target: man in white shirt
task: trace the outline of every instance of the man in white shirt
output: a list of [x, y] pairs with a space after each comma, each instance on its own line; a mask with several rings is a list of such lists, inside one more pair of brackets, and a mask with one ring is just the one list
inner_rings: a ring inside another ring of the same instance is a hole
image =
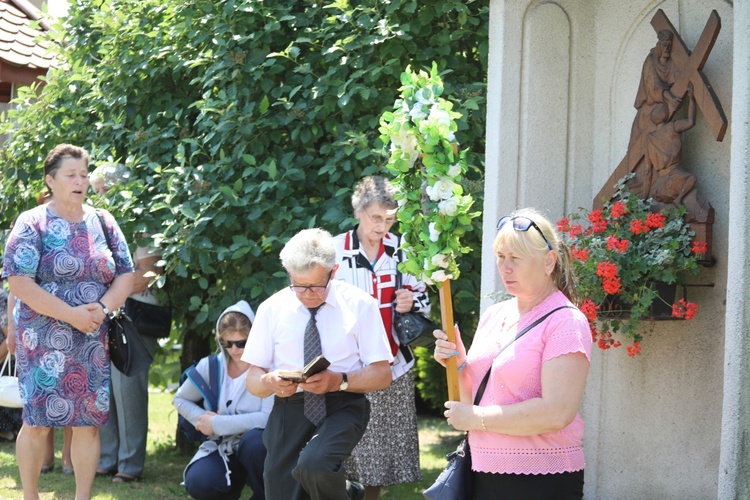
[[[277, 396], [263, 438], [267, 451], [264, 474], [267, 498], [301, 499], [312, 498], [338, 499], [362, 498], [362, 485], [347, 482], [343, 463], [362, 437], [369, 419], [369, 404], [363, 393], [386, 388], [391, 382], [390, 364], [392, 360], [377, 302], [359, 288], [333, 278], [336, 272], [334, 239], [323, 229], [308, 229], [298, 233], [285, 246], [280, 255], [282, 264], [288, 273], [291, 285], [275, 294], [259, 306], [249, 339], [251, 348], [245, 350], [242, 360], [251, 364], [246, 381], [247, 390], [258, 397]], [[331, 363], [327, 369], [299, 383], [280, 378], [279, 370], [299, 371], [312, 356], [310, 342], [317, 343], [317, 350]]]

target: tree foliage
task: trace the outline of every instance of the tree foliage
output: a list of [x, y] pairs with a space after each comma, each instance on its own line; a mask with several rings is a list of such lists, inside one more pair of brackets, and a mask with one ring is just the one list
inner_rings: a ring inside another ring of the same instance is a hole
[[[287, 283], [277, 255], [286, 240], [301, 229], [318, 226], [337, 233], [353, 225], [349, 201], [352, 187], [364, 174], [385, 173], [386, 151], [378, 136], [378, 117], [397, 97], [400, 73], [408, 66], [428, 69], [434, 60], [445, 80], [446, 96], [457, 103], [462, 116], [456, 136], [468, 148], [469, 180], [467, 187], [481, 208], [489, 0], [449, 0], [434, 3], [411, 0], [376, 1], [242, 0], [75, 0], [67, 18], [52, 36], [58, 55], [59, 67], [49, 73], [46, 86], [21, 89], [16, 109], [3, 119], [4, 131], [14, 131], [0, 151], [2, 173], [0, 224], [6, 229], [20, 212], [32, 206], [43, 185], [42, 161], [54, 144], [70, 141], [91, 151], [94, 163], [121, 162], [131, 168], [131, 180], [93, 203], [108, 204], [126, 234], [139, 235], [130, 244], [143, 243], [147, 233], [163, 251], [170, 299], [176, 311], [180, 335], [207, 337], [220, 310], [242, 297], [255, 306]], [[478, 309], [481, 232], [475, 231], [467, 244], [476, 249], [461, 261], [462, 278], [456, 285], [456, 315], [471, 325]]]

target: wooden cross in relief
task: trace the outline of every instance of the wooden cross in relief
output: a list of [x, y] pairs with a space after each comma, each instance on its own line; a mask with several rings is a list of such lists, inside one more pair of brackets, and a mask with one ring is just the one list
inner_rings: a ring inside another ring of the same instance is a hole
[[[727, 127], [727, 120], [721, 105], [711, 85], [702, 70], [721, 29], [721, 21], [717, 11], [713, 10], [693, 52], [691, 53], [663, 11], [659, 9], [652, 19], [651, 24], [657, 33], [664, 28], [670, 30], [674, 36], [672, 45], [671, 58], [678, 69], [677, 78], [671, 89], [672, 94], [681, 98], [685, 96], [688, 83], [692, 82], [696, 103], [709, 123], [711, 130], [717, 141], [722, 141]], [[600, 209], [605, 201], [611, 199], [615, 192], [614, 187], [618, 180], [636, 169], [644, 157], [645, 151], [646, 134], [642, 134], [628, 150], [625, 157], [616, 168], [594, 199], [594, 209]]]

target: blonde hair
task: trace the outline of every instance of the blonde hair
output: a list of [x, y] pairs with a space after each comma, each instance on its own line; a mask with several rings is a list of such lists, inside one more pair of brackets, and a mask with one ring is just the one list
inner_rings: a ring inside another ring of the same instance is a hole
[[216, 333], [216, 340], [219, 345], [225, 336], [232, 333], [238, 333], [247, 339], [252, 325], [251, 320], [243, 313], [236, 311], [231, 311], [224, 314], [220, 319]]
[[[572, 258], [568, 246], [559, 237], [554, 227], [542, 213], [533, 208], [523, 208], [513, 212], [510, 217], [522, 216], [532, 220], [542, 232], [542, 234], [532, 226], [526, 231], [518, 231], [513, 228], [513, 221], [509, 220], [499, 229], [493, 244], [493, 249], [496, 253], [500, 244], [504, 245], [512, 252], [520, 255], [529, 256], [543, 252], [554, 251], [557, 257], [555, 266], [550, 276], [557, 288], [565, 294], [572, 303], [577, 304], [578, 299], [576, 291], [574, 271], [572, 265]], [[544, 238], [546, 238], [552, 248], [550, 251]]]

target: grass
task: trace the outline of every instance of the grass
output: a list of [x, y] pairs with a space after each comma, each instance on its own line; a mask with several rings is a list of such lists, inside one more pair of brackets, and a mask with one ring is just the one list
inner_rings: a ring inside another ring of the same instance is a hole
[[[151, 393], [149, 408], [149, 438], [143, 483], [113, 484], [110, 478], [96, 478], [93, 489], [93, 500], [113, 499], [142, 500], [189, 498], [181, 485], [183, 469], [191, 457], [179, 454], [174, 445], [177, 414], [172, 405], [172, 395], [167, 393]], [[399, 485], [381, 489], [381, 497], [397, 499], [422, 499], [421, 492], [431, 484], [446, 464], [445, 455], [456, 447], [461, 434], [446, 425], [443, 419], [434, 417], [419, 417], [420, 460], [423, 476], [422, 482]], [[39, 482], [40, 496], [43, 500], [63, 500], [74, 499], [75, 485], [73, 476], [61, 474], [61, 461], [62, 434], [59, 430], [56, 434], [56, 456], [55, 471], [42, 475]], [[0, 446], [0, 499], [22, 499], [22, 492], [16, 460], [14, 443], [2, 442]], [[249, 495], [250, 491], [247, 487], [243, 492], [243, 499]]]

